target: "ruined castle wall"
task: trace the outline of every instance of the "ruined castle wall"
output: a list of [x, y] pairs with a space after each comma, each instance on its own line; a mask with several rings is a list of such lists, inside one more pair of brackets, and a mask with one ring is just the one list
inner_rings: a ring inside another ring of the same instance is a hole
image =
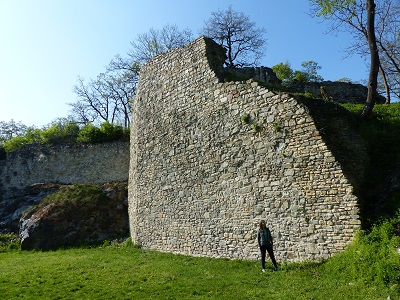
[[22, 212], [38, 202], [35, 197], [30, 197], [27, 187], [39, 183], [58, 183], [62, 184], [85, 183], [93, 184], [128, 180], [129, 160], [129, 142], [117, 142], [91, 145], [86, 144], [26, 147], [25, 149], [9, 153], [0, 162], [0, 231], [17, 231], [17, 225]]
[[201, 256], [254, 259], [259, 257], [256, 233], [260, 219], [266, 219], [275, 240], [275, 251], [278, 261], [299, 261], [324, 259], [343, 249], [353, 238], [360, 225], [356, 198], [352, 187], [332, 153], [323, 140], [308, 109], [294, 98], [286, 94], [277, 94], [250, 80], [245, 82], [225, 82], [218, 76], [218, 66], [223, 66], [223, 53], [220, 47], [211, 40], [201, 37], [183, 48], [170, 51], [154, 58], [141, 68], [138, 92], [133, 109], [131, 137], [129, 184], [129, 209], [131, 234], [134, 242], [145, 248]]

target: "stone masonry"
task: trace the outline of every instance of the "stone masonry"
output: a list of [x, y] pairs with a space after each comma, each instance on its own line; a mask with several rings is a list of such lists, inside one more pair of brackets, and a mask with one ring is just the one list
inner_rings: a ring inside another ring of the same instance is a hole
[[15, 226], [18, 222], [22, 212], [29, 207], [37, 203], [25, 202], [23, 196], [29, 186], [40, 183], [51, 183], [68, 184], [81, 183], [102, 184], [107, 182], [122, 181], [128, 181], [129, 159], [129, 143], [125, 142], [113, 142], [115, 143], [93, 144], [81, 144], [71, 145], [26, 147], [22, 150], [8, 153], [7, 156], [0, 160], [0, 230], [11, 229], [15, 231]]
[[275, 241], [275, 253], [279, 262], [289, 261], [322, 260], [342, 250], [349, 244], [360, 227], [358, 203], [354, 188], [332, 151], [322, 137], [323, 130], [318, 128], [307, 106], [288, 94], [272, 92], [251, 80], [240, 82], [224, 82], [221, 70], [225, 56], [224, 50], [210, 39], [201, 37], [182, 48], [172, 50], [154, 58], [142, 67], [132, 119], [129, 182], [129, 202], [130, 230], [133, 241], [145, 248], [197, 256], [255, 259], [259, 256], [256, 234], [260, 219], [266, 219]]

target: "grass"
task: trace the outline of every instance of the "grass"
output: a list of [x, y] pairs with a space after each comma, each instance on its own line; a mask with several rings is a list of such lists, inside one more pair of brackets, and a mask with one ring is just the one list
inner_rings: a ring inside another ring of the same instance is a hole
[[322, 263], [281, 264], [279, 272], [274, 272], [271, 262], [267, 266], [267, 272], [262, 274], [259, 261], [251, 261], [205, 258], [169, 254], [136, 248], [129, 240], [122, 244], [106, 243], [100, 247], [63, 249], [49, 252], [9, 250], [0, 252], [0, 293], [2, 299], [261, 299], [388, 299], [400, 299], [400, 256], [396, 251], [396, 247], [400, 247], [400, 216], [375, 226], [369, 233], [363, 231], [353, 244], [345, 251]]

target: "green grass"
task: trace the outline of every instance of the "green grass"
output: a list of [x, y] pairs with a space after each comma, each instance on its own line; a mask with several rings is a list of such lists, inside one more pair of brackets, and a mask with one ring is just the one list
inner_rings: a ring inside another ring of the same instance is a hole
[[400, 216], [375, 226], [369, 233], [362, 232], [352, 245], [343, 252], [323, 263], [281, 264], [279, 272], [274, 272], [270, 262], [265, 273], [261, 273], [259, 261], [251, 261], [205, 258], [176, 255], [141, 249], [134, 246], [129, 240], [122, 244], [105, 243], [102, 247], [65, 249], [47, 252], [8, 250], [0, 253], [0, 291], [1, 299], [341, 299], [385, 299], [389, 296], [393, 299], [400, 299], [400, 256], [395, 249], [400, 246]]

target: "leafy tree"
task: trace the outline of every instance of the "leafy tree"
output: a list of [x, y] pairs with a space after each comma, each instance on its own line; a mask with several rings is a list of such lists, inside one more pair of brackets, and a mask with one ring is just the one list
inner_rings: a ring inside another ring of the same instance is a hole
[[289, 62], [287, 61], [284, 63], [280, 63], [272, 67], [272, 69], [276, 74], [279, 79], [282, 80], [282, 83], [287, 85], [295, 80], [302, 82], [319, 82], [323, 81], [323, 77], [318, 74], [318, 71], [322, 68], [315, 61], [309, 60], [311, 61], [305, 61], [300, 65], [304, 68], [301, 70], [293, 70], [291, 67]]
[[264, 37], [265, 29], [261, 28], [257, 28], [254, 22], [250, 21], [249, 17], [242, 13], [234, 11], [231, 6], [225, 11], [212, 12], [211, 17], [205, 22], [205, 26], [202, 30], [202, 34], [213, 39], [221, 45], [227, 50], [227, 59], [225, 63], [226, 67], [244, 67], [257, 65], [258, 61], [263, 55], [266, 41]]
[[318, 71], [322, 68], [314, 61], [311, 60], [309, 61], [302, 62], [301, 66], [303, 67], [303, 70], [299, 71], [295, 71], [294, 75], [297, 80], [305, 82], [319, 82], [323, 81], [323, 80], [322, 76], [318, 75]]
[[284, 85], [289, 83], [293, 80], [294, 76], [294, 72], [289, 62], [287, 61], [284, 63], [282, 63], [282, 62], [276, 65], [272, 66], [272, 69], [275, 73], [278, 78], [278, 79], [282, 80], [282, 82]]
[[121, 140], [129, 140], [129, 131], [125, 131], [121, 126], [112, 124], [108, 122], [105, 122], [100, 125], [100, 128], [95, 126], [90, 123], [86, 124], [80, 131], [76, 140], [77, 142], [84, 143], [99, 143], [116, 141]]
[[378, 83], [378, 74], [380, 65], [379, 52], [376, 34], [375, 22], [376, 8], [376, 4], [374, 0], [309, 0], [314, 7], [314, 12], [317, 16], [321, 16], [332, 21], [332, 28], [336, 30], [343, 29], [353, 35], [356, 40], [360, 41], [360, 37], [367, 42], [370, 59], [370, 69], [368, 81], [368, 94], [364, 108], [361, 114], [362, 118], [369, 118], [376, 100]]

